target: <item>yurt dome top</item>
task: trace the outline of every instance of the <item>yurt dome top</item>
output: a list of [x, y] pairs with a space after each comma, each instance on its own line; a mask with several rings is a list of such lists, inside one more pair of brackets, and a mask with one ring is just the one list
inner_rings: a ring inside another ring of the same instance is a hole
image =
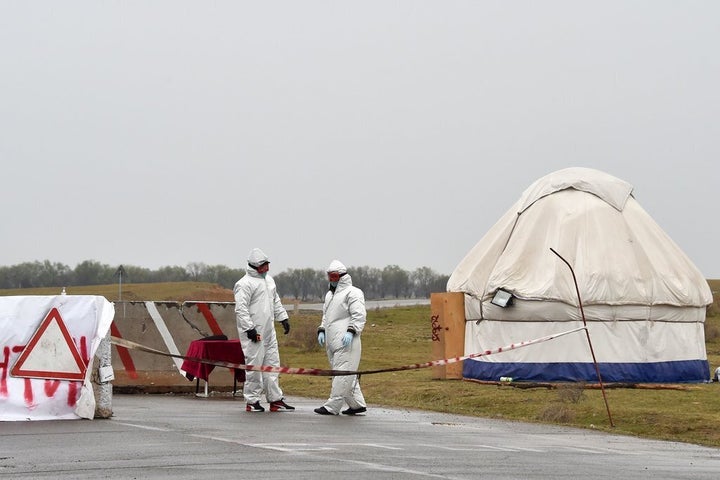
[[631, 184], [606, 173], [594, 169], [579, 167], [570, 167], [549, 174], [537, 180], [525, 190], [518, 203], [519, 207], [519, 214], [541, 198], [556, 192], [567, 189], [572, 189], [593, 194], [607, 203], [617, 210], [622, 211], [634, 188]]
[[661, 305], [703, 307], [713, 302], [706, 280], [696, 266], [640, 205], [633, 195], [633, 185], [601, 171], [588, 168], [572, 167], [554, 172], [535, 181], [462, 260], [452, 274], [447, 285], [448, 291], [461, 291], [486, 305], [498, 289], [510, 291], [516, 298], [532, 301], [555, 301], [577, 306], [576, 290], [564, 264], [551, 251], [551, 247], [574, 265], [584, 302], [591, 304], [620, 305]]

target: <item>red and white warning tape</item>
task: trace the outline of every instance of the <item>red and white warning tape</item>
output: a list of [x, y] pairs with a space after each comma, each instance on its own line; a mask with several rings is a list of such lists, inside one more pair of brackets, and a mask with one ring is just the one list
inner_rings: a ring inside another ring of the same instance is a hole
[[236, 369], [288, 374], [325, 376], [364, 375], [417, 369], [438, 366], [448, 365], [469, 359], [487, 356], [551, 340], [569, 334], [583, 330], [587, 327], [579, 327], [574, 329], [518, 343], [513, 343], [507, 346], [468, 355], [396, 367], [355, 371], [271, 366], [267, 365], [253, 365], [241, 364], [191, 357], [164, 352], [111, 335], [111, 343], [126, 348], [143, 351], [149, 353], [211, 365]]

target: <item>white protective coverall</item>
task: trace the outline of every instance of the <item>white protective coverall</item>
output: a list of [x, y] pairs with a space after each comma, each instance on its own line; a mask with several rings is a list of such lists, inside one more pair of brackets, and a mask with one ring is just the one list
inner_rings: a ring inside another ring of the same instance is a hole
[[[357, 370], [361, 359], [361, 336], [366, 320], [366, 312], [364, 294], [359, 288], [353, 286], [351, 276], [346, 273], [346, 269], [341, 262], [334, 260], [328, 268], [328, 272], [332, 271], [345, 272], [340, 278], [334, 292], [328, 291], [324, 301], [322, 322], [318, 330], [325, 332], [325, 342], [326, 350], [331, 369], [344, 370]], [[353, 409], [367, 406], [356, 375], [333, 376], [330, 396], [323, 406], [330, 412], [336, 415], [340, 413], [344, 403]], [[343, 337], [347, 331], [355, 332], [352, 341], [347, 348], [343, 346]]]
[[[275, 283], [271, 276], [258, 273], [254, 268], [248, 266], [246, 275], [235, 284], [234, 289], [236, 323], [246, 365], [261, 365], [280, 366], [279, 350], [273, 321], [281, 322], [289, 318], [277, 293]], [[264, 390], [268, 402], [278, 401], [284, 397], [279, 385], [278, 374], [247, 370], [243, 391], [246, 402], [250, 404], [260, 401]], [[248, 259], [248, 263], [257, 266], [268, 261], [268, 257], [259, 249], [253, 249]], [[257, 342], [252, 342], [245, 333], [253, 327], [262, 338]]]

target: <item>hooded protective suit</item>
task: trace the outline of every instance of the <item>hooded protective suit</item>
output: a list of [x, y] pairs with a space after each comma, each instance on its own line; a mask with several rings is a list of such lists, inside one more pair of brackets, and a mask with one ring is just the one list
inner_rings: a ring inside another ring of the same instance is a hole
[[[268, 262], [268, 257], [259, 249], [253, 249], [248, 259], [247, 274], [234, 285], [235, 313], [239, 337], [245, 358], [245, 363], [251, 365], [263, 365], [280, 366], [280, 361], [277, 339], [273, 322], [287, 320], [288, 316], [277, 293], [275, 283], [271, 276], [260, 273], [254, 268]], [[283, 393], [279, 386], [278, 374], [253, 371], [246, 371], [246, 379], [243, 393], [248, 405], [260, 401], [264, 389], [268, 403], [283, 399]], [[246, 333], [254, 328], [261, 337], [259, 342], [251, 342]]]
[[[366, 322], [366, 314], [364, 294], [360, 289], [352, 285], [352, 280], [345, 267], [341, 262], [334, 260], [328, 268], [326, 272], [337, 272], [343, 274], [340, 278], [334, 291], [328, 291], [324, 301], [322, 321], [318, 331], [325, 332], [325, 346], [331, 369], [346, 370], [357, 370], [361, 359], [361, 335]], [[323, 406], [332, 414], [339, 414], [345, 402], [351, 409], [366, 408], [366, 403], [356, 375], [333, 377], [330, 396]], [[347, 332], [353, 333], [353, 339], [348, 347], [343, 347], [343, 338]]]

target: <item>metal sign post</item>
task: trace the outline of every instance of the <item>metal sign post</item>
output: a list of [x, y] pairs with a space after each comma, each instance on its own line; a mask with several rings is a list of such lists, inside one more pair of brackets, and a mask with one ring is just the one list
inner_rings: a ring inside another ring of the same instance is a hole
[[614, 425], [610, 411], [603, 383], [599, 368], [590, 338], [589, 332], [587, 328], [587, 325], [576, 277], [572, 267], [569, 262], [562, 257], [559, 253], [552, 248], [549, 249], [562, 260], [569, 268], [572, 274], [577, 296], [581, 315], [593, 361], [605, 404], [609, 420], [610, 426], [614, 428]]

